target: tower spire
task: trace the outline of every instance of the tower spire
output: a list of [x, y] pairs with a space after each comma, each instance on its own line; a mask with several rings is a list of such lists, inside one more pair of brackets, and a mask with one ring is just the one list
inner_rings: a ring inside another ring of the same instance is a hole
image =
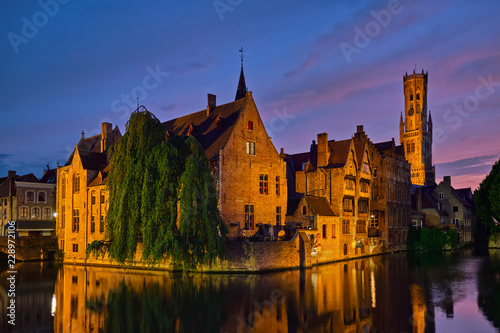
[[241, 68], [239, 81], [235, 98], [235, 101], [245, 97], [247, 92], [247, 89], [244, 75], [243, 66], [243, 60], [244, 56], [243, 52], [243, 47], [239, 50], [241, 61]]

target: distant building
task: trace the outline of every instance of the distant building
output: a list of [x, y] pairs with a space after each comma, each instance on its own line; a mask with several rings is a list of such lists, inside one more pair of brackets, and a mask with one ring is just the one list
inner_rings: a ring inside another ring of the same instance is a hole
[[43, 176], [40, 180], [31, 173], [23, 176], [17, 175], [15, 171], [9, 171], [7, 177], [0, 178], [0, 222], [1, 226], [0, 235], [5, 235], [5, 230], [9, 221], [16, 221], [16, 230], [19, 237], [30, 237], [34, 238], [43, 237], [55, 237], [55, 218], [54, 214], [56, 211], [56, 169], [46, 169]]
[[412, 75], [407, 74], [403, 77], [404, 87], [405, 108], [404, 119], [402, 113], [400, 120], [400, 141], [405, 151], [406, 160], [411, 164], [411, 180], [414, 185], [431, 185], [435, 183], [435, 170], [432, 164], [432, 135], [433, 131], [431, 113], [427, 114], [427, 98], [428, 72], [419, 74], [414, 71]]
[[85, 249], [93, 240], [104, 240], [104, 223], [108, 205], [108, 192], [105, 186], [106, 179], [108, 172], [109, 148], [122, 136], [117, 126], [113, 129], [111, 123], [102, 123], [102, 130], [101, 134], [86, 138], [82, 135], [81, 139], [65, 165], [57, 169], [58, 188], [57, 193], [58, 210], [57, 221], [57, 235], [60, 249], [65, 252], [65, 260], [80, 259], [85, 259]]
[[418, 187], [414, 188], [412, 196], [412, 222], [415, 227], [439, 228], [444, 231], [453, 228], [457, 231], [459, 245], [470, 243], [474, 240], [472, 228], [475, 217], [475, 207], [472, 192], [470, 188], [466, 188], [455, 190], [451, 185], [451, 176], [445, 176], [442, 182], [437, 185]]

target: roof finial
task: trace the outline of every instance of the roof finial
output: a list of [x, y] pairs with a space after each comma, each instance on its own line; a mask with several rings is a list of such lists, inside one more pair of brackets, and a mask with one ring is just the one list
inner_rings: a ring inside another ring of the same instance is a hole
[[82, 139], [86, 138], [85, 137], [85, 133], [83, 129], [81, 135], [82, 133]]
[[136, 97], [137, 103], [137, 110], [139, 107], [139, 97]]
[[241, 64], [242, 69], [243, 67], [244, 54], [243, 53], [244, 51], [242, 46], [239, 51], [240, 54]]

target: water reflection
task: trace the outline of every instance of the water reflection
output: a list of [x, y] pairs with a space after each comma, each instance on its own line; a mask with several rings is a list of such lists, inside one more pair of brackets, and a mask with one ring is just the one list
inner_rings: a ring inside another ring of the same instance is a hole
[[[414, 255], [398, 254], [368, 258], [322, 266], [310, 270], [250, 275], [218, 274], [176, 274], [66, 265], [59, 270], [53, 265], [30, 263], [19, 265], [18, 320], [24, 331], [31, 332], [38, 328], [64, 332], [437, 332], [497, 331], [500, 326], [500, 250], [491, 250], [483, 256], [477, 256], [470, 250], [457, 253], [439, 253]], [[2, 318], [5, 318], [5, 297], [2, 293]], [[3, 294], [5, 285], [5, 270], [2, 274]], [[9, 328], [2, 319], [2, 332]]]

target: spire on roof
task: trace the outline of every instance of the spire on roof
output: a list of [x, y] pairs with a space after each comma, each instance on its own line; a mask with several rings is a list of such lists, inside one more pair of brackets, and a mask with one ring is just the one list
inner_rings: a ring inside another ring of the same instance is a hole
[[400, 122], [400, 127], [402, 127], [404, 123], [403, 118], [402, 112], [401, 111]]
[[238, 51], [240, 52], [241, 64], [241, 69], [239, 81], [236, 94], [235, 101], [245, 97], [247, 92], [247, 89], [244, 76], [243, 67], [243, 59], [244, 57], [243, 52], [243, 48], [242, 48]]

